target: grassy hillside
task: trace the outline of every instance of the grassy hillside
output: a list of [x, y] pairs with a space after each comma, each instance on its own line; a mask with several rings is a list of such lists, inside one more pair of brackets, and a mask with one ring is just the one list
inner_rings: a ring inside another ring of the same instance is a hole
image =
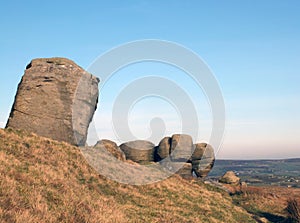
[[[244, 188], [243, 189], [243, 193], [234, 195], [233, 199], [235, 203], [244, 208], [250, 213], [251, 213], [258, 219], [262, 218], [266, 219], [270, 222], [279, 222], [283, 223], [300, 222], [298, 221], [291, 221], [286, 210], [289, 199], [295, 199], [298, 203], [300, 205], [300, 188], [288, 188], [269, 186], [262, 186], [258, 187], [254, 186], [249, 186]], [[300, 206], [298, 206], [298, 210], [300, 210]]]
[[249, 214], [243, 209], [234, 205], [231, 198], [226, 194], [196, 181], [190, 182], [174, 176], [162, 182], [144, 186], [133, 186], [116, 183], [98, 175], [96, 171], [90, 167], [80, 152], [79, 148], [40, 137], [20, 131], [0, 129], [0, 222], [136, 222], [254, 222]]

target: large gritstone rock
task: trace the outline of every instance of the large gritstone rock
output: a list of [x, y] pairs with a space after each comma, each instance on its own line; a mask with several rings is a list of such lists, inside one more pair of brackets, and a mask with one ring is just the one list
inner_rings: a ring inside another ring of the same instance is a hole
[[123, 161], [127, 160], [126, 159], [124, 152], [119, 148], [115, 142], [105, 139], [98, 141], [96, 145], [93, 147], [99, 150], [103, 150], [103, 152], [107, 151], [117, 159]]
[[194, 145], [195, 150], [192, 156], [192, 166], [193, 170], [197, 176], [202, 178], [206, 177], [213, 167], [215, 160], [214, 152], [213, 148], [209, 145], [205, 143], [200, 143]]
[[87, 130], [97, 106], [98, 96], [98, 87], [99, 79], [88, 73], [72, 61], [64, 58], [51, 58], [47, 59], [34, 59], [26, 68], [25, 73], [19, 85], [14, 104], [8, 121], [6, 127], [10, 127], [29, 131], [45, 137], [60, 141], [64, 141], [74, 145], [85, 145], [87, 136]]
[[135, 162], [142, 163], [152, 162], [154, 161], [155, 145], [152, 143], [148, 141], [142, 140], [135, 140], [137, 141], [132, 141], [124, 143], [120, 145], [120, 149], [125, 153], [126, 158], [131, 160]]
[[173, 161], [177, 161], [184, 162], [188, 161], [192, 154], [193, 146], [193, 141], [191, 136], [184, 134], [175, 134], [172, 136], [171, 145], [171, 158]]

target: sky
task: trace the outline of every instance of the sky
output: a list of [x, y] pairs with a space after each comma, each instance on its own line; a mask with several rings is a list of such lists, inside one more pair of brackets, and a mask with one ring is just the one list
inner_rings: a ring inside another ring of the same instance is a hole
[[[223, 94], [226, 108], [226, 128], [221, 148], [217, 152], [217, 158], [228, 159], [264, 159], [300, 157], [300, 13], [300, 2], [291, 0], [283, 1], [276, 0], [214, 1], [142, 1], [49, 1], [45, 2], [28, 0], [29, 1], [7, 1], [1, 4], [0, 13], [0, 26], [1, 30], [0, 41], [0, 78], [0, 127], [4, 127], [11, 109], [18, 84], [24, 72], [25, 67], [33, 58], [50, 57], [67, 57], [87, 70], [95, 59], [112, 48], [131, 41], [146, 39], [156, 39], [175, 42], [197, 53], [210, 68], [218, 81]], [[209, 141], [212, 120], [210, 107], [204, 92], [183, 72], [171, 66], [155, 63], [134, 64], [117, 72], [100, 91], [100, 102], [94, 121], [99, 138], [110, 138], [118, 141], [110, 119], [115, 100], [125, 87], [142, 76], [160, 76], [172, 81], [185, 90], [195, 104], [196, 110], [199, 116], [200, 137], [193, 141]], [[150, 125], [159, 119], [164, 120], [165, 129], [164, 135], [170, 135], [181, 130], [181, 122], [183, 118], [169, 101], [158, 97], [148, 97], [133, 103], [128, 116], [130, 128], [137, 138], [148, 138], [151, 133]]]

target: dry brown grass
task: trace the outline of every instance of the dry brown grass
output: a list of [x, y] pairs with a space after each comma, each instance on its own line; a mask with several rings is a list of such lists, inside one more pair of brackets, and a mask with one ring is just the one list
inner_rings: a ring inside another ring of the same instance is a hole
[[288, 217], [292, 223], [293, 222], [299, 223], [300, 221], [300, 203], [294, 198], [290, 198], [287, 202], [286, 212], [287, 212]]
[[251, 216], [241, 208], [233, 205], [231, 198], [227, 195], [197, 182], [183, 180], [178, 176], [174, 176], [164, 181], [150, 185], [140, 186], [125, 185], [107, 179], [98, 175], [96, 171], [90, 167], [82, 155], [79, 148], [54, 141], [21, 131], [0, 129], [0, 222], [88, 222], [93, 223], [104, 222], [163, 222], [167, 223], [174, 222], [253, 222]]
[[255, 214], [259, 216], [267, 216], [271, 219], [274, 219], [274, 222], [289, 222], [288, 217], [286, 210], [287, 204], [291, 198], [295, 198], [296, 200], [300, 200], [300, 188], [288, 188], [268, 186], [263, 187], [261, 186], [249, 186], [243, 188], [243, 193], [239, 195], [233, 197], [236, 203], [237, 203], [243, 207], [251, 213]]
[[[98, 178], [97, 174], [92, 170], [80, 156], [77, 148], [33, 135], [27, 135], [23, 132], [16, 134], [12, 132], [7, 133], [1, 130], [0, 135], [1, 139], [0, 144], [0, 212], [1, 220], [7, 222], [106, 222], [121, 221], [126, 217], [113, 198], [101, 196], [101, 192], [93, 180]], [[89, 180], [89, 184], [84, 183]]]

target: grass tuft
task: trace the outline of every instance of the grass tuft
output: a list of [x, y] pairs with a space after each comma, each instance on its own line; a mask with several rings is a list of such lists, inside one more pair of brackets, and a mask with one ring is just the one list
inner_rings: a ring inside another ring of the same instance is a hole
[[286, 210], [288, 217], [289, 218], [291, 222], [299, 223], [300, 221], [300, 205], [296, 199], [292, 198], [290, 198], [289, 200], [288, 198]]

